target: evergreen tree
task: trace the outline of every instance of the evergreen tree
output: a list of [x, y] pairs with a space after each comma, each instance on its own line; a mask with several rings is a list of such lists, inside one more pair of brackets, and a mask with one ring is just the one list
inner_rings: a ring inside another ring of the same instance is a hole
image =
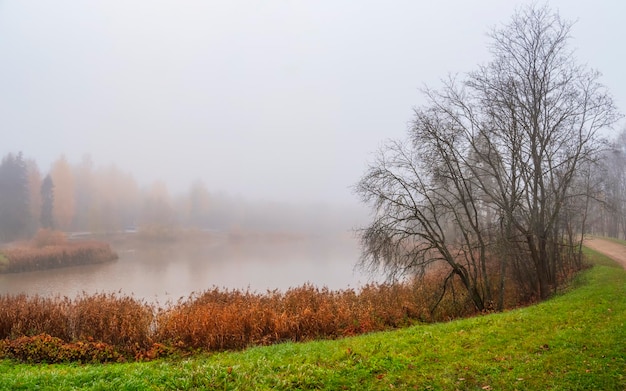
[[0, 164], [0, 240], [5, 241], [10, 241], [27, 236], [30, 212], [30, 200], [28, 174], [27, 167], [21, 152], [16, 155], [10, 154], [6, 155]]

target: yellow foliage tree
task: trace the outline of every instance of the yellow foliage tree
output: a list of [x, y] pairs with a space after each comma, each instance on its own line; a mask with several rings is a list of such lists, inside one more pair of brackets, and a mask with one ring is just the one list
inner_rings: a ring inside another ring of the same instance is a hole
[[55, 161], [52, 165], [50, 174], [55, 187], [53, 210], [54, 219], [59, 229], [68, 230], [71, 228], [75, 211], [75, 202], [74, 179], [72, 170], [63, 154], [59, 159]]

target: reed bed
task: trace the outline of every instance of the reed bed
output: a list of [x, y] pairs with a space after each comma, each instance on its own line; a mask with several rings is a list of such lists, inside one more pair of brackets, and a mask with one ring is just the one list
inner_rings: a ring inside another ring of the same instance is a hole
[[331, 291], [325, 288], [320, 289], [310, 285], [294, 288], [282, 293], [273, 291], [262, 294], [248, 292], [211, 290], [181, 302], [158, 314], [156, 339], [173, 346], [196, 349], [219, 350], [244, 348], [251, 345], [262, 345], [285, 341], [300, 341], [321, 338], [334, 338], [407, 325], [418, 318], [414, 315], [421, 314], [426, 308], [417, 308], [409, 285], [381, 285], [367, 285], [358, 295], [354, 290]]
[[81, 241], [79, 242], [69, 242], [61, 244], [47, 245], [42, 247], [24, 246], [10, 247], [2, 250], [2, 254], [4, 258], [4, 262], [0, 262], [0, 273], [12, 273], [81, 265], [106, 262], [118, 259], [117, 254], [111, 250], [110, 246], [106, 243], [95, 241]]
[[292, 288], [284, 292], [277, 291], [257, 292], [213, 288], [168, 305], [164, 308], [121, 294], [82, 295], [75, 298], [14, 295], [0, 296], [0, 355], [30, 362], [89, 361], [110, 361], [151, 359], [175, 352], [182, 354], [199, 350], [216, 351], [245, 348], [249, 346], [318, 339], [331, 339], [405, 326], [413, 323], [449, 319], [473, 313], [470, 303], [461, 297], [444, 298], [435, 312], [431, 308], [436, 276], [419, 282], [370, 284], [358, 290], [350, 289], [334, 291], [309, 285]]
[[[14, 295], [0, 296], [0, 357], [9, 357], [30, 362], [93, 361], [97, 362], [151, 359], [174, 353], [183, 354], [198, 351], [222, 351], [292, 341], [306, 341], [316, 339], [331, 339], [402, 327], [421, 322], [445, 321], [478, 314], [459, 279], [452, 279], [444, 290], [442, 284], [449, 272], [444, 266], [431, 268], [425, 275], [410, 281], [368, 284], [359, 289], [330, 290], [308, 284], [283, 291], [276, 290], [263, 292], [214, 288], [191, 295], [163, 307], [119, 293], [88, 295], [84, 294], [75, 298]], [[530, 304], [512, 282], [505, 292], [504, 308]], [[499, 281], [493, 280], [493, 290]]]

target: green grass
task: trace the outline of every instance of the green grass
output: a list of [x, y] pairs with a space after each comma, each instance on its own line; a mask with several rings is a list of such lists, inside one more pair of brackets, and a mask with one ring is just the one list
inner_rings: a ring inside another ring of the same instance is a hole
[[611, 261], [596, 253], [590, 252], [590, 256], [600, 265], [582, 273], [567, 291], [539, 305], [506, 312], [440, 324], [416, 326], [396, 331], [377, 333], [334, 341], [323, 341], [299, 344], [289, 343], [232, 352], [140, 363], [88, 365], [71, 364], [55, 365], [25, 365], [6, 360], [0, 362], [0, 390], [70, 390], [77, 389], [100, 390], [145, 390], [216, 389], [220, 390], [299, 389], [359, 390], [376, 389], [463, 390], [626, 390], [626, 272]]

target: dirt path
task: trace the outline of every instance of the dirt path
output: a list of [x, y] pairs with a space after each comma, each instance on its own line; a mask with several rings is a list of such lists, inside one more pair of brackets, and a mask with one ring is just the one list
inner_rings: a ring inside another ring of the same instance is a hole
[[626, 270], [626, 246], [607, 240], [600, 239], [596, 238], [588, 238], [584, 240], [584, 245], [592, 249], [600, 252], [606, 255], [622, 265]]

